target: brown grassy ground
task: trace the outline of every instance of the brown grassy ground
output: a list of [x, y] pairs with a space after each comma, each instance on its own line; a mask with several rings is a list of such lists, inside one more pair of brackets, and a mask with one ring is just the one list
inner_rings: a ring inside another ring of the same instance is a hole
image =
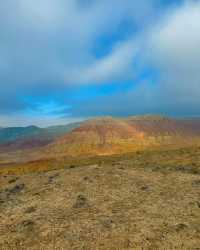
[[[21, 164], [21, 171], [17, 170], [20, 166], [11, 166], [10, 171], [6, 171], [6, 166], [0, 173], [0, 249], [5, 250], [10, 249], [15, 250], [48, 250], [52, 249], [75, 250], [94, 250], [153, 249], [182, 249], [195, 250], [200, 249], [200, 160], [199, 147], [182, 149], [146, 151], [122, 156], [114, 156], [85, 159], [64, 159], [57, 161], [30, 163], [26, 166]], [[40, 164], [39, 172], [35, 172]], [[58, 170], [47, 171], [54, 168]]]

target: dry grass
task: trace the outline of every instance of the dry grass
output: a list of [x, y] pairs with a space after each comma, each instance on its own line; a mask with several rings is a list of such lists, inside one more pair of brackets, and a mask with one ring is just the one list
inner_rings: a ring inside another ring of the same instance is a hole
[[41, 161], [12, 166], [1, 169], [0, 182], [0, 249], [5, 250], [9, 249], [24, 250], [54, 249], [73, 250], [104, 250], [143, 249], [147, 250], [166, 249], [181, 249], [196, 250], [200, 247], [200, 156], [198, 146], [184, 149], [142, 151], [121, 156], [110, 156], [74, 159], [64, 158], [57, 160]]

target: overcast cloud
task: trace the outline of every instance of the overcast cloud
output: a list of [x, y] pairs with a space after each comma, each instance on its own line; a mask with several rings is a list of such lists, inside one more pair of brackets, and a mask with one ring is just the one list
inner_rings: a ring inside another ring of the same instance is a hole
[[[199, 115], [198, 108], [200, 104], [200, 52], [199, 48], [200, 40], [200, 1], [173, 1], [151, 0], [147, 1], [119, 0], [102, 1], [92, 0], [56, 0], [3, 0], [0, 4], [0, 83], [1, 87], [0, 96], [0, 125], [27, 124], [31, 123], [43, 125], [43, 117], [46, 124], [64, 123], [97, 115], [122, 115], [142, 113], [162, 113], [176, 115]], [[104, 86], [99, 90], [94, 92], [95, 86]], [[116, 92], [115, 85], [123, 86]], [[78, 92], [83, 88], [82, 95]], [[72, 98], [73, 94], [77, 98]]]

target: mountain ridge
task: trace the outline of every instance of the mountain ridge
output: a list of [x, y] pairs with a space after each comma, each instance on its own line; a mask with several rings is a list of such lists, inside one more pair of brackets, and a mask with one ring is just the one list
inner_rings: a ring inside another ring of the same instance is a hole
[[[40, 128], [35, 126], [30, 126], [23, 128], [26, 133], [21, 135], [17, 133], [17, 139], [0, 143], [0, 153], [5, 152], [30, 149], [34, 149], [35, 154], [40, 156], [41, 158], [49, 156], [60, 155], [75, 155], [117, 154], [134, 151], [140, 148], [157, 146], [162, 145], [180, 145], [186, 143], [193, 143], [199, 140], [200, 136], [200, 119], [179, 119], [157, 115], [144, 115], [140, 116], [118, 117], [107, 116], [98, 117], [80, 122], [66, 125], [56, 126], [44, 128]], [[0, 130], [0, 140], [1, 138], [1, 133], [6, 130]], [[15, 132], [13, 137], [16, 137]], [[12, 137], [12, 132], [10, 136]]]
[[162, 145], [180, 145], [184, 143], [192, 143], [200, 138], [200, 120], [190, 121], [192, 120], [180, 120], [166, 117], [154, 116], [148, 116], [123, 118], [109, 117], [100, 117], [82, 122], [81, 125], [65, 135], [57, 139], [48, 145], [44, 150], [50, 155], [54, 153], [57, 155], [61, 154], [64, 155], [72, 155], [105, 154], [117, 154], [134, 151], [140, 148], [157, 146]]
[[27, 149], [31, 148], [44, 146], [48, 144], [58, 137], [61, 136], [70, 131], [76, 127], [79, 126], [79, 123], [73, 123], [66, 125], [52, 126], [45, 128], [41, 128], [33, 125], [22, 127], [9, 127], [0, 129], [0, 152], [10, 151], [14, 151], [20, 149]]

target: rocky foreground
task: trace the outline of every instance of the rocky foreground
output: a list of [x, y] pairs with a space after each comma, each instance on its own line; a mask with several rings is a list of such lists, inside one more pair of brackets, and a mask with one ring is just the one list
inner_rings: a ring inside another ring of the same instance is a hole
[[200, 161], [198, 150], [189, 149], [179, 151], [140, 153], [109, 162], [103, 161], [99, 163], [86, 166], [69, 166], [63, 169], [39, 173], [30, 173], [23, 175], [0, 175], [0, 249], [4, 250], [11, 249], [37, 250], [42, 249], [46, 250], [59, 249], [109, 250], [120, 249], [179, 249], [198, 250], [200, 245]]

